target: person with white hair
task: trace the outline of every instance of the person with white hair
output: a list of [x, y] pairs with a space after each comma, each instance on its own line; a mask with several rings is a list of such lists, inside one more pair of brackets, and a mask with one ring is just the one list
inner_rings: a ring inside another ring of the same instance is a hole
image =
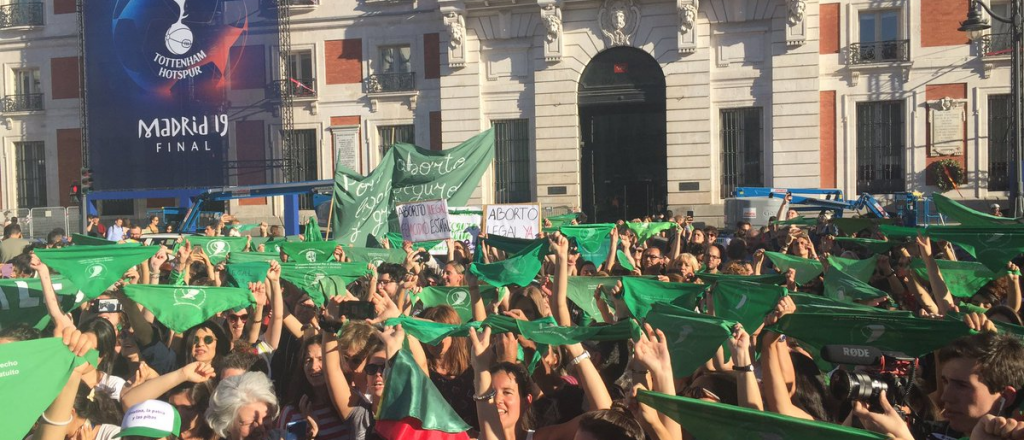
[[209, 407], [205, 414], [207, 422], [217, 436], [230, 440], [253, 439], [277, 439], [272, 428], [279, 412], [279, 405], [272, 383], [263, 373], [250, 372], [222, 380], [218, 385], [210, 399]]

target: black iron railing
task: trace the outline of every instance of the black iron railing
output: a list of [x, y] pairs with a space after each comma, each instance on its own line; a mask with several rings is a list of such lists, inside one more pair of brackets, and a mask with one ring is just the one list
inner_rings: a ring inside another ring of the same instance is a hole
[[31, 94], [6, 95], [3, 99], [2, 103], [3, 112], [18, 112], [43, 110], [43, 94], [39, 93], [35, 93]]
[[909, 61], [909, 40], [891, 40], [886, 41], [858, 43], [854, 43], [849, 46], [849, 59], [851, 64], [866, 64], [892, 62], [900, 62]]
[[380, 93], [410, 91], [415, 90], [414, 72], [408, 72], [406, 73], [395, 73], [377, 74], [371, 75], [365, 79], [365, 85], [368, 93]]
[[316, 82], [314, 78], [287, 78], [289, 79], [275, 80], [269, 84], [266, 91], [268, 98], [275, 99], [280, 99], [282, 95], [286, 94], [293, 98], [313, 98], [317, 97]]
[[998, 33], [983, 36], [981, 40], [981, 52], [982, 56], [989, 56], [1010, 55], [1013, 45], [1012, 33]]
[[42, 2], [33, 2], [29, 3], [17, 3], [0, 6], [0, 28], [6, 28], [24, 26], [38, 26], [43, 24], [44, 11]]

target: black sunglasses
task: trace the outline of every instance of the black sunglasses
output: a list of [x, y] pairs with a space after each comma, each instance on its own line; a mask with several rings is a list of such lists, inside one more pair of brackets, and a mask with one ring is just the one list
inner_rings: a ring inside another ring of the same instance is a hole
[[205, 345], [209, 346], [217, 340], [212, 336], [207, 335], [201, 338], [197, 337], [193, 338], [192, 344], [193, 346], [198, 345], [200, 341]]
[[380, 364], [373, 363], [367, 364], [364, 368], [364, 372], [369, 376], [376, 376], [379, 372], [382, 376], [385, 369], [385, 364]]

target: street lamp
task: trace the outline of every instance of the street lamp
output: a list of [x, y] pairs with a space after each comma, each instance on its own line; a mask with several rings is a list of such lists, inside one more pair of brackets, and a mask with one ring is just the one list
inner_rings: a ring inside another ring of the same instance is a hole
[[968, 5], [967, 19], [962, 23], [958, 30], [968, 33], [972, 40], [978, 37], [981, 32], [991, 27], [987, 19], [982, 16], [980, 9], [984, 9], [993, 19], [1011, 25], [1012, 29], [1011, 76], [1012, 109], [1014, 157], [1015, 185], [1011, 191], [1014, 204], [1014, 216], [1018, 218], [1024, 217], [1024, 168], [1022, 164], [1024, 160], [1024, 149], [1022, 149], [1022, 121], [1024, 100], [1022, 100], [1021, 67], [1022, 37], [1024, 30], [1022, 23], [1022, 11], [1021, 0], [1011, 0], [1010, 5], [1010, 17], [1003, 17], [995, 13], [982, 0], [971, 0]]

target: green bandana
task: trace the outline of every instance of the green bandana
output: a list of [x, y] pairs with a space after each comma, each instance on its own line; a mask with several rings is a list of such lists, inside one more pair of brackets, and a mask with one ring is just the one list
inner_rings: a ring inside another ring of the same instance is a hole
[[534, 244], [515, 255], [505, 260], [488, 264], [474, 263], [470, 264], [470, 272], [489, 284], [496, 287], [502, 287], [513, 285], [524, 287], [534, 280], [542, 267], [542, 257], [547, 254], [548, 246], [546, 240], [537, 240]]
[[672, 303], [678, 306], [691, 310], [695, 307], [698, 300], [708, 286], [696, 284], [663, 282], [652, 279], [633, 277], [623, 277], [623, 299], [627, 307], [634, 317], [638, 319], [643, 319], [651, 309], [652, 305], [656, 303]]
[[909, 311], [889, 311], [852, 302], [840, 301], [813, 294], [793, 293], [789, 295], [797, 306], [797, 310], [803, 313], [849, 313], [853, 314], [860, 313], [879, 313], [885, 315], [901, 314], [908, 317], [913, 317], [913, 313]]
[[[246, 247], [248, 240], [246, 237], [226, 237], [220, 236], [216, 237], [194, 236], [189, 236], [185, 239], [190, 242], [193, 246], [197, 246], [202, 249], [212, 264], [216, 265], [222, 262], [227, 258], [228, 254], [233, 252], [242, 253]], [[183, 243], [179, 242], [179, 246]]]
[[616, 249], [617, 262], [622, 268], [631, 272], [637, 269], [631, 264], [627, 256], [621, 249]]
[[[472, 306], [470, 293], [468, 287], [439, 287], [430, 286], [422, 288], [421, 293], [415, 294], [415, 301], [421, 302], [425, 308], [433, 307], [441, 305], [447, 305], [453, 308], [459, 315], [462, 323], [467, 323], [473, 320]], [[485, 305], [499, 300], [498, 289], [492, 286], [485, 285], [480, 288]]]
[[[950, 292], [953, 296], [961, 298], [970, 298], [989, 282], [1006, 274], [1005, 270], [995, 273], [979, 262], [956, 261], [937, 259], [935, 261]], [[910, 266], [921, 280], [929, 280], [926, 265], [922, 259], [913, 259]]]
[[885, 292], [877, 289], [849, 273], [834, 267], [824, 275], [824, 296], [838, 301], [853, 302], [873, 299], [888, 296]]
[[344, 247], [346, 257], [352, 262], [356, 262], [373, 264], [376, 267], [380, 267], [382, 263], [404, 264], [407, 255], [402, 249], [390, 249], [359, 247]]
[[993, 272], [998, 272], [1005, 269], [1007, 263], [1024, 250], [1024, 226], [998, 226], [976, 227], [946, 226], [933, 226], [924, 230], [925, 234], [934, 239], [950, 241], [958, 244]]
[[[50, 322], [50, 317], [46, 308], [40, 280], [35, 278], [25, 278], [21, 279], [0, 279], [0, 330], [20, 324], [26, 324], [41, 330]], [[67, 311], [75, 306], [78, 289], [62, 277], [54, 276], [52, 280], [52, 285], [58, 296], [61, 311]]]
[[706, 282], [729, 281], [751, 282], [756, 283], [772, 285], [778, 285], [785, 282], [784, 274], [774, 273], [759, 275], [751, 275], [747, 276], [743, 275], [718, 273], [714, 274], [704, 272], [700, 272], [695, 275]]
[[121, 278], [127, 270], [152, 257], [160, 249], [156, 246], [123, 245], [125, 246], [76, 246], [57, 249], [39, 249], [34, 251], [41, 261], [67, 278], [84, 293], [87, 299], [95, 299]]
[[604, 322], [603, 318], [597, 307], [596, 301], [594, 297], [594, 293], [598, 285], [604, 286], [604, 292], [610, 292], [622, 277], [577, 277], [569, 277], [567, 285], [567, 295], [568, 299], [577, 305], [589, 316], [598, 322]]
[[539, 320], [535, 321], [517, 321], [521, 334], [527, 339], [543, 345], [569, 345], [586, 341], [603, 341], [638, 340], [641, 332], [639, 325], [633, 320], [622, 321], [615, 324], [602, 326], [577, 326], [563, 327], [546, 320]]
[[663, 231], [671, 229], [677, 226], [677, 224], [670, 222], [627, 222], [625, 225], [637, 235], [637, 243], [640, 244], [646, 243], [648, 239], [657, 235]]
[[695, 438], [702, 440], [731, 440], [743, 438], [765, 439], [808, 440], [826, 439], [833, 440], [885, 440], [887, 436], [836, 424], [799, 419], [769, 412], [745, 408], [734, 405], [708, 402], [701, 400], [642, 390], [638, 394], [638, 401], [652, 408], [678, 422]]
[[290, 262], [303, 263], [320, 263], [332, 261], [333, 253], [338, 244], [332, 241], [324, 241], [288, 243], [282, 243], [281, 248], [288, 257]]
[[714, 304], [715, 317], [739, 322], [749, 332], [754, 332], [761, 324], [768, 313], [774, 310], [779, 300], [786, 295], [786, 289], [782, 287], [748, 282], [727, 280], [717, 282], [711, 291]]
[[894, 238], [911, 238], [916, 237], [921, 229], [913, 227], [909, 227], [892, 225], [887, 225], [883, 224], [879, 226], [879, 230], [887, 237], [891, 239]]
[[75, 233], [71, 233], [71, 241], [74, 245], [81, 246], [91, 246], [114, 245], [118, 243], [113, 241], [102, 238], [85, 235]]
[[795, 269], [795, 279], [797, 284], [802, 285], [809, 283], [820, 275], [823, 270], [821, 263], [817, 260], [803, 258], [795, 256], [774, 252], [765, 252], [765, 254], [780, 271], [784, 275], [790, 268]]
[[606, 261], [611, 246], [610, 239], [610, 231], [615, 228], [614, 224], [608, 223], [606, 224], [580, 225], [566, 225], [561, 227], [560, 231], [567, 237], [575, 240], [579, 252], [584, 260], [599, 266]]
[[220, 312], [254, 305], [255, 299], [248, 289], [228, 287], [177, 286], [136, 284], [126, 286], [124, 290], [126, 295], [152, 312], [160, 322], [177, 333], [183, 333]]
[[899, 241], [890, 241], [864, 238], [844, 237], [836, 237], [835, 241], [842, 244], [848, 243], [861, 246], [867, 249], [874, 254], [882, 254], [887, 252], [892, 248], [901, 244]]
[[268, 262], [260, 262], [241, 263], [231, 263], [226, 265], [226, 270], [229, 276], [225, 283], [227, 286], [244, 288], [248, 288], [248, 283], [257, 283], [265, 281], [270, 265]]
[[[453, 434], [466, 433], [470, 428], [454, 410], [430, 379], [417, 364], [408, 349], [402, 349], [396, 355], [386, 377], [383, 393], [376, 417], [378, 429], [392, 421], [401, 421], [411, 417], [420, 421], [420, 428], [425, 431], [438, 431]], [[456, 437], [450, 436], [436, 435], [440, 437]]]
[[[404, 241], [400, 232], [390, 232], [385, 235], [390, 245], [391, 249], [403, 249]], [[413, 243], [413, 249], [420, 248], [428, 250], [432, 249], [442, 242], [441, 240], [430, 241]]]
[[829, 265], [833, 268], [836, 268], [857, 279], [864, 282], [868, 282], [873, 274], [877, 265], [877, 255], [872, 255], [871, 257], [863, 260], [856, 259], [852, 259], [830, 256], [828, 258]]
[[303, 235], [305, 240], [304, 241], [308, 243], [317, 242], [321, 242], [325, 240], [321, 232], [318, 224], [315, 217], [310, 217], [307, 222]]
[[700, 314], [667, 304], [656, 304], [648, 315], [646, 321], [653, 327], [665, 333], [671, 357], [673, 372], [676, 378], [688, 377], [700, 366], [715, 355], [729, 337], [736, 322], [712, 316]]
[[229, 255], [227, 262], [230, 264], [239, 263], [262, 262], [276, 261], [281, 262], [280, 257], [280, 253], [270, 252], [234, 252]]
[[83, 357], [77, 357], [69, 351], [60, 338], [43, 338], [0, 345], [0, 400], [6, 402], [3, 416], [0, 420], [0, 438], [13, 440], [23, 438], [66, 385], [73, 370], [80, 365], [87, 362], [93, 365], [98, 365], [98, 351], [92, 350]]
[[935, 204], [937, 211], [964, 226], [990, 226], [1011, 225], [1019, 223], [1018, 219], [994, 216], [972, 209], [941, 194], [937, 193], [933, 193], [932, 198]]
[[264, 244], [264, 253], [271, 253], [280, 254], [280, 244], [281, 244], [287, 241], [281, 237], [251, 237], [251, 250], [255, 252], [260, 244]]
[[346, 285], [371, 272], [364, 263], [347, 263], [328, 262], [324, 263], [281, 263], [282, 272], [280, 278], [291, 283], [306, 293], [318, 308], [322, 306], [326, 299], [324, 294], [319, 287], [319, 283], [322, 278], [329, 276], [336, 276], [344, 279]]
[[[475, 328], [479, 331], [484, 326], [491, 326], [493, 334], [513, 332], [520, 335], [518, 321], [513, 318], [502, 315], [490, 315], [482, 322], [474, 321], [463, 324], [449, 324], [414, 318], [404, 315], [386, 320], [385, 325], [390, 326], [401, 325], [405, 331], [422, 342], [429, 345], [436, 345], [447, 337], [465, 337], [469, 335], [469, 328]], [[536, 321], [541, 321], [556, 325], [553, 317], [546, 317]]]

